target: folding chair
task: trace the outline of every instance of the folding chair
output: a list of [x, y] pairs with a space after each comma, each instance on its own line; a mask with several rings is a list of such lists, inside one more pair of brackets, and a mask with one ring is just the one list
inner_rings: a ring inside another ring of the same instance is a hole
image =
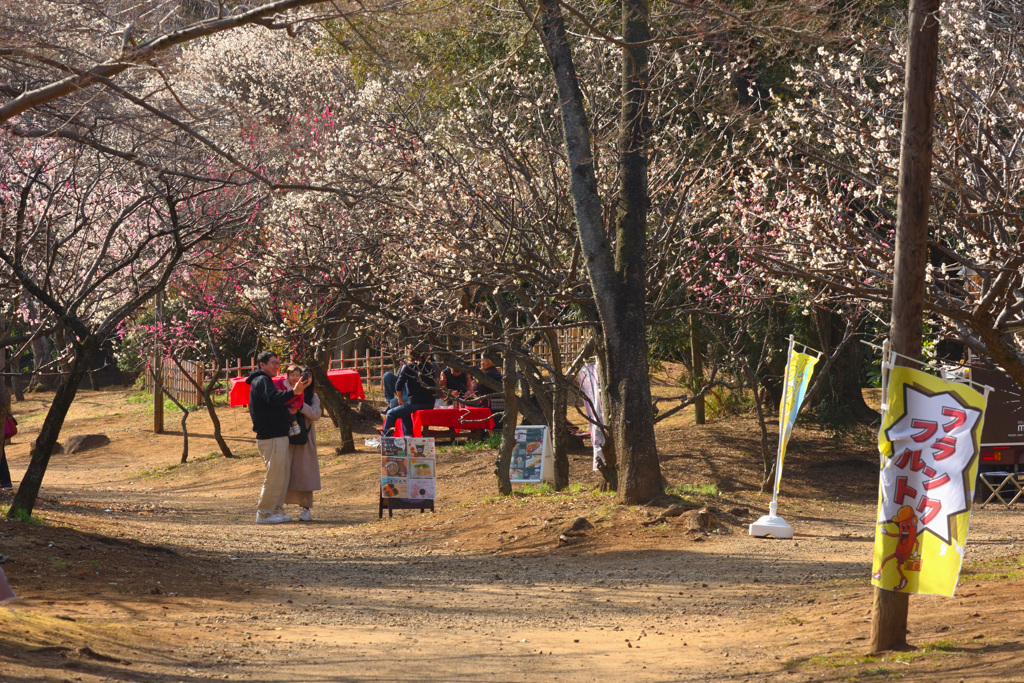
[[979, 478], [988, 490], [981, 493], [988, 496], [979, 506], [979, 510], [994, 500], [999, 500], [1008, 510], [1024, 493], [1024, 487], [1022, 483], [1024, 479], [1024, 473], [1003, 471], [980, 472]]

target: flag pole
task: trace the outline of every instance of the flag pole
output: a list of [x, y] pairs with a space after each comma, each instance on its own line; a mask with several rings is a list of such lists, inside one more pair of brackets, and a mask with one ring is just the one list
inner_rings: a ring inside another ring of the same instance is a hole
[[[782, 464], [782, 453], [785, 443], [784, 437], [786, 417], [780, 409], [779, 420], [779, 437], [772, 500], [769, 507], [769, 514], [761, 517], [755, 522], [749, 525], [749, 535], [757, 537], [764, 537], [770, 535], [776, 538], [781, 538], [789, 539], [793, 537], [793, 528], [782, 518], [777, 515], [778, 499], [778, 492], [780, 487]], [[794, 336], [790, 334], [783, 388], [782, 406], [787, 406], [791, 382], [789, 377], [790, 367], [790, 362], [795, 343]]]

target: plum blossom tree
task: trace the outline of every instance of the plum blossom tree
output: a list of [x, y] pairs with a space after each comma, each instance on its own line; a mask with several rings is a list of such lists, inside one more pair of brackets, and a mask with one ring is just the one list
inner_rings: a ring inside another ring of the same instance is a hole
[[[96, 352], [124, 320], [165, 286], [170, 274], [196, 246], [227, 235], [248, 220], [260, 195], [228, 175], [212, 172], [205, 154], [179, 159], [177, 173], [157, 173], [148, 168], [59, 140], [37, 140], [27, 144], [5, 132], [0, 139], [0, 209], [0, 270], [44, 306], [47, 315], [68, 330], [69, 373], [62, 377], [11, 509], [32, 512], [50, 456], [69, 407]], [[191, 178], [219, 176], [219, 181], [198, 181]]]
[[[749, 181], [738, 185], [745, 198], [737, 216], [747, 224], [764, 221], [771, 236], [755, 251], [784, 287], [810, 301], [862, 301], [879, 318], [892, 293], [896, 191], [906, 25], [902, 16], [893, 18], [892, 30], [858, 39], [844, 52], [820, 49], [813, 63], [800, 69], [784, 93], [780, 92], [773, 120], [771, 164], [750, 171]], [[941, 5], [940, 68], [937, 87], [928, 271], [926, 276], [925, 309], [929, 324], [937, 331], [994, 360], [1024, 387], [1024, 358], [1020, 353], [1024, 311], [1021, 184], [1024, 96], [1020, 88], [1023, 41], [1019, 30], [1024, 14], [1019, 2], [976, 3], [955, 0]]]

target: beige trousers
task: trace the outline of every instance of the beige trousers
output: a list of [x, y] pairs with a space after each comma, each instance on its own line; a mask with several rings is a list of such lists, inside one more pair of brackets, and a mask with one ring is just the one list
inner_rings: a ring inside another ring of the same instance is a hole
[[270, 515], [282, 508], [288, 487], [291, 467], [288, 436], [256, 441], [258, 450], [266, 465], [266, 473], [258, 504], [258, 514], [262, 516]]

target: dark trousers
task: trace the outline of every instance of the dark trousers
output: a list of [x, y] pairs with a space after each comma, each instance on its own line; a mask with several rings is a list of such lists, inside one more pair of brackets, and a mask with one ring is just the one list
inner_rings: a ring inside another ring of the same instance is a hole
[[388, 410], [382, 432], [382, 436], [392, 436], [391, 431], [399, 419], [402, 419], [403, 431], [403, 437], [413, 437], [413, 431], [412, 414], [417, 411], [433, 408], [433, 403], [429, 404], [407, 404], [397, 406]]
[[0, 488], [11, 488], [13, 485], [5, 453], [4, 455], [0, 455]]

